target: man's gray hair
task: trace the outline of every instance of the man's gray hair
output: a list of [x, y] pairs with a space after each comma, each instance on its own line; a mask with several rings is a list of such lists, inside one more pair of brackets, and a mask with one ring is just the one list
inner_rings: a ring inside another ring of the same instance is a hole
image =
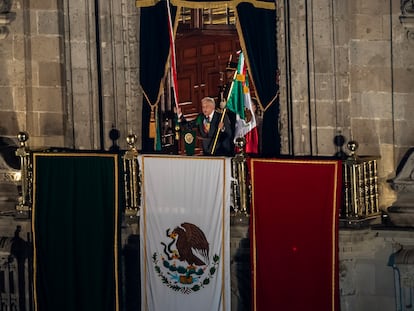
[[207, 102], [208, 102], [214, 105], [215, 107], [215, 102], [214, 98], [210, 97], [204, 97], [201, 101], [202, 103]]

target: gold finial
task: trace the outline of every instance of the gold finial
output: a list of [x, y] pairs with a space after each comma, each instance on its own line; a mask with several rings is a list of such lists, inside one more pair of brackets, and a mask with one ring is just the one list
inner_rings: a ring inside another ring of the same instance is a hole
[[126, 141], [128, 145], [129, 148], [128, 149], [125, 153], [124, 157], [126, 158], [124, 159], [133, 159], [137, 157], [138, 156], [138, 152], [136, 148], [135, 144], [137, 140], [137, 136], [136, 135], [131, 133], [126, 137]]
[[237, 139], [236, 137], [235, 144], [237, 150], [236, 157], [236, 158], [240, 158], [239, 157], [243, 158], [245, 157], [245, 153], [246, 141], [245, 137], [238, 137]]
[[359, 146], [358, 142], [357, 142], [353, 140], [352, 140], [348, 142], [347, 146], [350, 151], [351, 151], [351, 155], [354, 155]]
[[29, 136], [27, 132], [21, 131], [23, 132], [19, 132], [17, 136], [18, 139], [21, 147], [24, 147], [26, 142], [29, 138]]
[[137, 140], [137, 136], [134, 134], [129, 134], [126, 138], [127, 143], [128, 145], [131, 149], [135, 148], [135, 144]]
[[356, 153], [357, 150], [359, 146], [358, 142], [354, 140], [352, 140], [348, 142], [347, 146], [350, 151], [351, 151], [348, 158], [351, 159], [353, 160], [351, 161], [358, 161], [359, 159], [359, 158]]
[[238, 137], [237, 139], [236, 137], [235, 143], [238, 148], [243, 149], [244, 149], [244, 148], [246, 144], [246, 139], [243, 137]]

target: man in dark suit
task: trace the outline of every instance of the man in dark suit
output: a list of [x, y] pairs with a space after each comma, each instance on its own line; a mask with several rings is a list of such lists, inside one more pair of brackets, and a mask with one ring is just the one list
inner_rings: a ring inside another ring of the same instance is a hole
[[[203, 155], [233, 156], [234, 152], [233, 139], [233, 134], [230, 121], [226, 113], [223, 117], [223, 114], [215, 110], [215, 102], [213, 98], [209, 97], [206, 97], [201, 100], [202, 111], [195, 120], [195, 124], [198, 130], [198, 136], [202, 141]], [[182, 116], [181, 111], [178, 111], [178, 116], [182, 123], [187, 121]]]

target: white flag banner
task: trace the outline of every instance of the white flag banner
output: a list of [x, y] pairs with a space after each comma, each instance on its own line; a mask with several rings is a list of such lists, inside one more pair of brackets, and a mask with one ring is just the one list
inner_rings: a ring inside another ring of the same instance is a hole
[[142, 201], [140, 215], [141, 271], [142, 310], [156, 311], [169, 310], [195, 310], [199, 311], [230, 310], [230, 228], [229, 217], [231, 170], [231, 159], [218, 157], [191, 157], [144, 155], [139, 158], [142, 172]]

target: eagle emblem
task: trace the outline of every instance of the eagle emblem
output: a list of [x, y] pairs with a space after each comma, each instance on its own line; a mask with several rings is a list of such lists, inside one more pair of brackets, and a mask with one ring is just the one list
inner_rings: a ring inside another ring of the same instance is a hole
[[209, 244], [203, 231], [197, 226], [191, 223], [185, 222], [171, 230], [169, 227], [166, 231], [166, 237], [170, 239], [168, 243], [161, 241], [162, 249], [160, 253], [155, 252], [152, 257], [155, 270], [163, 283], [173, 290], [188, 294], [201, 289], [210, 283], [210, 280], [216, 272], [220, 257], [217, 254], [210, 258], [209, 251]]
[[184, 139], [187, 144], [191, 144], [194, 140], [194, 137], [192, 133], [187, 133], [184, 135]]

